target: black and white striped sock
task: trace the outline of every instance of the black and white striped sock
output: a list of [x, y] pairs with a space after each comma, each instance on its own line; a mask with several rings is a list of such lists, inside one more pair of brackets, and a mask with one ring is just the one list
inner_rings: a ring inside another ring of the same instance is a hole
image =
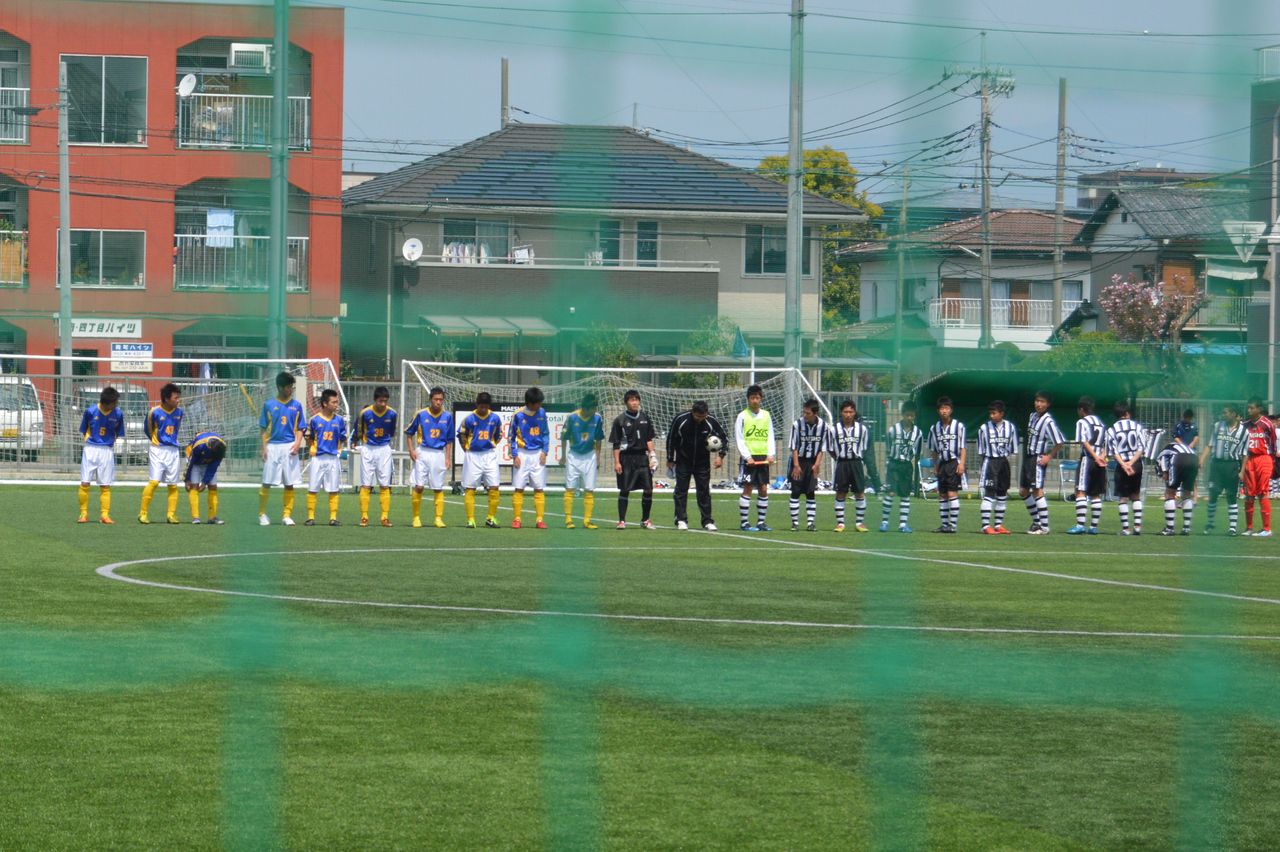
[[1047, 532], [1050, 528], [1049, 509], [1048, 499], [1044, 496], [1037, 498], [1037, 511], [1036, 516], [1038, 525]]
[[1102, 498], [1092, 498], [1090, 501], [1091, 517], [1091, 528], [1096, 529], [1099, 525], [1102, 516], [1103, 502]]
[[1036, 499], [1033, 495], [1028, 495], [1024, 500], [1024, 504], [1027, 509], [1033, 525], [1038, 525], [1038, 517]]
[[867, 501], [865, 497], [855, 499], [855, 522], [860, 525], [864, 524], [867, 510]]
[[1129, 530], [1130, 506], [1128, 502], [1122, 502], [1118, 504], [1118, 509], [1121, 521], [1121, 527], [1123, 531]]
[[845, 514], [846, 508], [845, 501], [837, 498], [835, 501], [835, 512], [837, 525], [843, 526], [845, 522]]
[[1234, 531], [1237, 529], [1239, 516], [1239, 507], [1238, 502], [1228, 503], [1229, 530]]
[[[887, 524], [889, 523], [892, 511], [893, 501], [892, 493], [882, 497], [882, 523]], [[902, 498], [898, 501], [901, 503]]]
[[1133, 515], [1133, 527], [1134, 531], [1140, 533], [1142, 528], [1143, 514], [1143, 503], [1141, 500], [1133, 501], [1132, 507]]
[[950, 528], [954, 530], [958, 529], [958, 525], [960, 510], [960, 502], [958, 498], [952, 498], [950, 501]]
[[1217, 500], [1211, 498], [1206, 504], [1207, 514], [1206, 529], [1210, 529], [1215, 526], [1217, 509]]
[[1187, 532], [1191, 531], [1195, 503], [1193, 499], [1188, 498], [1183, 501], [1182, 508], [1183, 513], [1182, 518], [1182, 528], [1183, 532]]
[[793, 527], [798, 525], [799, 521], [799, 517], [800, 501], [798, 496], [792, 496], [789, 501], [789, 506], [791, 523]]
[[1075, 502], [1076, 516], [1076, 522], [1077, 526], [1083, 527], [1087, 524], [1089, 503], [1086, 497], [1078, 497]]
[[767, 496], [757, 496], [756, 505], [757, 525], [764, 525], [766, 521], [767, 511], [769, 505]]
[[812, 525], [816, 524], [817, 506], [816, 498], [806, 498], [806, 516], [807, 524]]
[[945, 529], [949, 527], [950, 507], [949, 499], [940, 497], [938, 502], [940, 519], [940, 526]]
[[1165, 520], [1165, 529], [1170, 530], [1174, 530], [1175, 522], [1176, 508], [1177, 504], [1174, 499], [1166, 499], [1163, 504]]
[[911, 499], [909, 495], [905, 495], [899, 498], [899, 525], [902, 527], [908, 526]]
[[1002, 496], [996, 498], [995, 507], [994, 523], [997, 528], [1003, 527], [1003, 523], [1007, 507], [1007, 497]]
[[981, 520], [983, 529], [989, 528], [991, 524], [993, 509], [993, 500], [989, 497], [984, 496], [981, 503]]
[[749, 524], [750, 498], [747, 496], [740, 496], [739, 501], [740, 526], [746, 526]]

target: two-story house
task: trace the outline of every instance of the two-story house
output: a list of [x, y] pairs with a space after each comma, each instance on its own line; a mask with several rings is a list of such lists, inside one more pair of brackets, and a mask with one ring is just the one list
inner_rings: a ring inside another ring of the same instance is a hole
[[[361, 372], [395, 371], [403, 358], [435, 359], [449, 352], [456, 360], [540, 365], [576, 363], [577, 343], [596, 325], [625, 330], [640, 354], [676, 354], [691, 332], [712, 317], [729, 317], [762, 355], [781, 353], [784, 307], [786, 187], [761, 175], [660, 141], [627, 127], [517, 124], [352, 187], [343, 194], [343, 297], [348, 306], [342, 352]], [[806, 194], [801, 314], [804, 336], [811, 342], [820, 330], [821, 248], [818, 238], [823, 227], [864, 221], [861, 212], [823, 198]]]
[[[273, 67], [271, 9], [263, 6], [73, 0], [9, 0], [0, 19], [0, 352], [44, 354], [58, 350], [58, 119], [56, 106], [60, 63], [68, 72], [74, 351], [78, 354], [108, 355], [116, 334], [151, 343], [155, 357], [264, 357], [266, 348], [269, 168]], [[289, 68], [290, 209], [288, 239], [289, 355], [338, 358], [341, 153], [333, 140], [342, 138], [343, 14], [341, 9], [299, 8], [292, 11]], [[190, 95], [177, 89], [187, 74], [196, 80]], [[33, 362], [31, 370], [49, 372], [52, 363]], [[7, 107], [36, 107], [34, 117]]]

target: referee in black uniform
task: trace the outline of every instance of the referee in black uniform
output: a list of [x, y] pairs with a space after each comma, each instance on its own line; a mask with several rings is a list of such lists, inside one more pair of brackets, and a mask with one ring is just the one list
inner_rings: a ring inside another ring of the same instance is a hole
[[[728, 437], [718, 420], [710, 415], [707, 402], [700, 400], [693, 403], [689, 411], [678, 414], [672, 421], [667, 436], [667, 463], [669, 474], [675, 477], [674, 501], [676, 529], [687, 530], [687, 502], [690, 479], [694, 482], [702, 529], [716, 531], [712, 510], [710, 483], [711, 467], [720, 468], [727, 453]], [[720, 448], [714, 454], [708, 449], [708, 439], [713, 436], [720, 440]]]
[[630, 491], [642, 490], [642, 528], [655, 529], [651, 519], [653, 484], [653, 471], [656, 466], [654, 447], [656, 432], [648, 415], [641, 410], [640, 393], [632, 388], [624, 394], [625, 410], [613, 421], [609, 439], [613, 448], [614, 468], [617, 475], [619, 530], [625, 529]]

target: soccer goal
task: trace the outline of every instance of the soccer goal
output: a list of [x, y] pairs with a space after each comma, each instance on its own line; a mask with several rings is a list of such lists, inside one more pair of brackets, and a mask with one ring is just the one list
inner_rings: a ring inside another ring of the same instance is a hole
[[[661, 461], [660, 470], [665, 468], [666, 431], [677, 414], [687, 410], [695, 400], [706, 400], [710, 414], [720, 422], [730, 438], [723, 479], [736, 480], [739, 457], [732, 436], [736, 416], [746, 407], [745, 391], [753, 382], [763, 389], [763, 407], [771, 412], [777, 440], [776, 457], [785, 459], [791, 421], [798, 417], [805, 399], [819, 398], [823, 416], [829, 423], [832, 415], [801, 371], [793, 369], [766, 372], [740, 368], [588, 368], [421, 361], [402, 362], [401, 392], [406, 418], [427, 405], [430, 388], [439, 387], [445, 391], [447, 406], [460, 416], [472, 410], [477, 392], [486, 391], [493, 397], [494, 407], [507, 426], [515, 412], [523, 408], [524, 392], [534, 384], [543, 391], [554, 443], [548, 461], [553, 471], [562, 464], [560, 430], [567, 415], [577, 408], [586, 394], [595, 393], [607, 432], [611, 421], [624, 410], [623, 395], [629, 389], [637, 389], [660, 437], [654, 444]], [[509, 377], [514, 374], [532, 378], [524, 384], [486, 382], [486, 376]], [[501, 448], [503, 464], [510, 464], [510, 450], [505, 441]], [[608, 457], [607, 440], [602, 454]], [[774, 470], [784, 472], [781, 464]]]
[[109, 385], [119, 391], [127, 436], [116, 444], [118, 477], [126, 481], [146, 478], [148, 440], [142, 424], [151, 408], [159, 404], [160, 388], [170, 381], [180, 387], [185, 415], [179, 438], [183, 446], [201, 431], [214, 430], [228, 441], [228, 454], [219, 476], [227, 481], [250, 481], [260, 474], [260, 442], [259, 416], [263, 402], [276, 395], [275, 376], [285, 370], [296, 377], [295, 394], [309, 417], [318, 412], [321, 391], [330, 387], [339, 393], [341, 414], [350, 416], [346, 397], [333, 364], [328, 359], [276, 360], [156, 358], [71, 357], [72, 377], [64, 380], [60, 375], [61, 357], [5, 354], [6, 371], [0, 374], [0, 477], [72, 481], [77, 478], [83, 437], [78, 431], [84, 410], [97, 402], [101, 391]]

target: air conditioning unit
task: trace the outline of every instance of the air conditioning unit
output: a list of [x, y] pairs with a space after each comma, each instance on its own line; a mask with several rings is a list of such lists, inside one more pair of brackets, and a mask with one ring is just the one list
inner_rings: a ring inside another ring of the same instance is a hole
[[272, 46], [268, 44], [238, 43], [231, 43], [229, 69], [244, 72], [254, 72], [266, 74], [271, 73], [271, 60]]

